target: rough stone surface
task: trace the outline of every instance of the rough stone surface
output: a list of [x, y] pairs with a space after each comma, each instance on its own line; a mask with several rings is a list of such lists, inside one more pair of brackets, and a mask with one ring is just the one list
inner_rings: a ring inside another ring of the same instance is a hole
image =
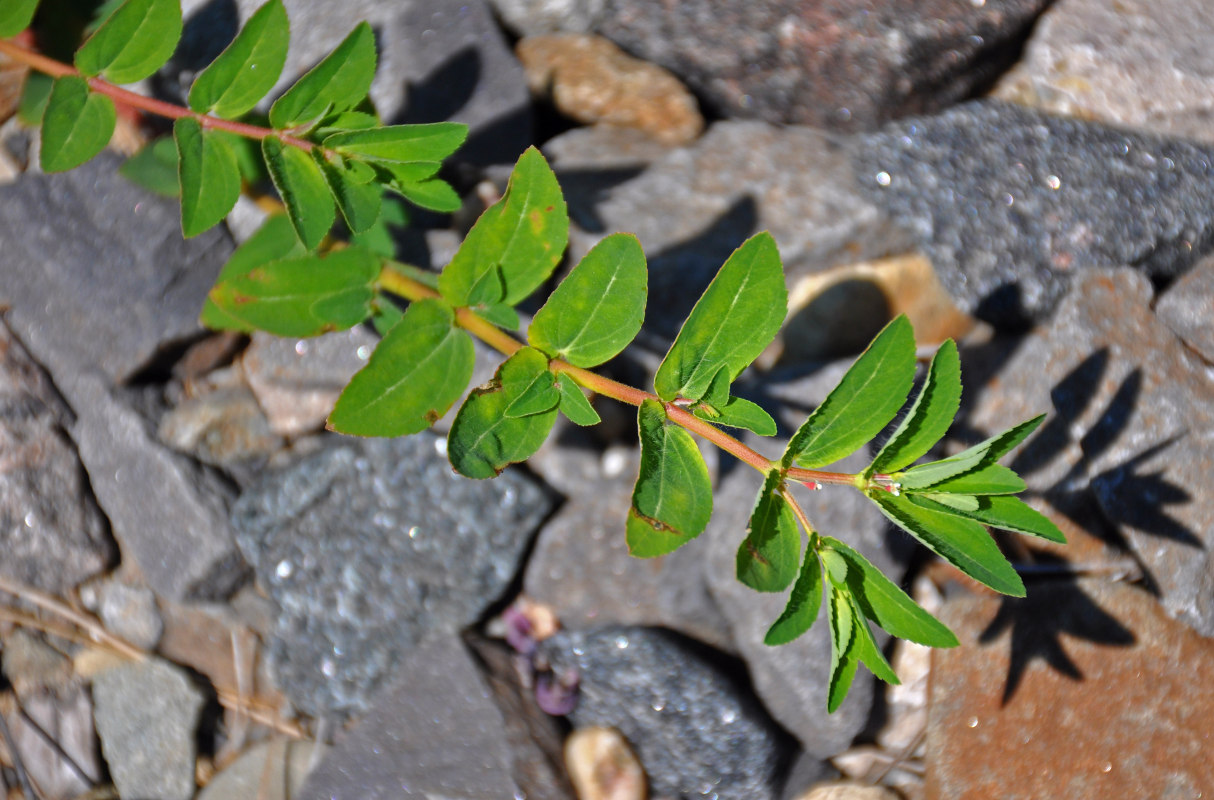
[[456, 476], [435, 446], [446, 444], [431, 433], [391, 440], [334, 439], [326, 449], [267, 479], [241, 496], [232, 513], [238, 540], [260, 583], [281, 609], [268, 650], [276, 679], [299, 709], [311, 714], [365, 712], [375, 689], [390, 675], [400, 657], [428, 635], [451, 633], [475, 621], [509, 584], [532, 534], [551, 506], [551, 498], [520, 471], [511, 469], [494, 481], [472, 481]]
[[450, 120], [469, 124], [469, 138], [454, 158], [457, 162], [481, 165], [504, 163], [512, 164], [531, 142], [530, 100], [523, 71], [506, 42], [485, 1], [411, 0], [383, 31], [383, 39], [393, 38], [400, 53], [399, 67], [390, 73], [403, 82], [406, 99], [401, 113], [384, 115], [395, 123], [424, 123]]
[[131, 560], [156, 594], [176, 600], [219, 599], [228, 596], [247, 576], [247, 569], [234, 541], [227, 517], [228, 490], [215, 478], [158, 443], [143, 419], [108, 388], [104, 379], [92, 372], [79, 372], [59, 386], [77, 414], [71, 430], [93, 490], [122, 552], [124, 561]]
[[1124, 269], [1091, 271], [1078, 280], [1050, 327], [1029, 335], [979, 400], [968, 424], [980, 431], [997, 431], [1053, 406], [1050, 417], [1010, 464], [1048, 501], [1064, 509], [1090, 498], [1136, 554], [1150, 581], [1161, 593], [1164, 607], [1206, 635], [1214, 635], [1214, 504], [1206, 488], [1214, 446], [1214, 376], [1150, 311], [1151, 286], [1140, 274]]
[[0, 321], [0, 553], [0, 570], [6, 577], [59, 595], [103, 569], [114, 558], [115, 550], [105, 523], [84, 477], [78, 457], [63, 428], [71, 422], [71, 413], [42, 371]]
[[938, 109], [972, 94], [1014, 58], [1016, 46], [1046, 2], [1042, 0], [1012, 0], [996, 3], [929, 0], [908, 4], [892, 0], [822, 0], [812, 3], [778, 0], [756, 2], [616, 0], [598, 30], [635, 55], [666, 67], [692, 86], [726, 116], [741, 116], [851, 130], [869, 129], [898, 116]]
[[215, 776], [197, 795], [197, 800], [261, 800], [266, 797], [298, 797], [313, 760], [317, 758], [317, 745], [309, 741], [297, 741], [284, 738], [266, 742], [255, 745]]
[[927, 745], [926, 799], [996, 797], [1018, 800], [1030, 798], [1199, 797], [1214, 785], [1214, 763], [1207, 757], [1214, 734], [1214, 642], [1167, 618], [1150, 595], [1127, 585], [1086, 579], [1073, 583], [1034, 583], [1024, 601], [968, 596], [947, 601], [941, 619], [959, 634], [961, 647], [935, 651]]
[[93, 681], [96, 725], [103, 752], [116, 788], [122, 797], [156, 800], [190, 800], [195, 792], [195, 739], [198, 716], [204, 703], [202, 696], [181, 671], [165, 662], [151, 660], [117, 667], [101, 672]]
[[1188, 273], [1179, 279], [1159, 296], [1155, 308], [1158, 318], [1207, 361], [1214, 362], [1214, 294], [1214, 257], [1207, 257], [1200, 262]]
[[601, 19], [607, 6], [607, 0], [491, 0], [494, 9], [505, 25], [520, 36], [531, 36], [563, 32], [582, 33], [590, 31]]
[[379, 338], [363, 325], [349, 330], [306, 339], [283, 338], [257, 332], [240, 360], [245, 377], [267, 417], [271, 428], [279, 435], [292, 437], [320, 430], [341, 392], [356, 372], [365, 366]]
[[193, 456], [204, 463], [224, 468], [262, 462], [283, 446], [283, 441], [271, 428], [268, 419], [250, 389], [233, 381], [227, 385], [186, 398], [161, 417], [157, 430], [157, 438], [166, 445]]
[[[77, 679], [57, 692], [42, 692], [22, 697], [20, 707], [22, 714], [5, 715], [11, 735], [11, 747], [15, 748], [34, 785], [47, 797], [77, 797], [89, 790], [90, 784], [95, 785], [103, 771], [93, 721], [93, 705], [87, 686]], [[64, 752], [72, 759], [79, 772], [65, 763]], [[54, 743], [47, 741], [46, 732], [52, 732]]]
[[629, 56], [607, 39], [584, 33], [528, 37], [519, 42], [515, 50], [523, 65], [531, 92], [535, 95], [551, 99], [558, 111], [579, 122], [639, 129], [668, 144], [683, 144], [694, 140], [705, 126], [694, 97], [673, 75], [659, 67]]
[[520, 797], [509, 772], [510, 755], [502, 734], [504, 722], [470, 656], [455, 637], [444, 637], [412, 651], [399, 666], [394, 683], [376, 696], [373, 709], [354, 726], [316, 768], [297, 796], [298, 800], [392, 800], [403, 797], [466, 799]]
[[1017, 68], [1000, 80], [994, 96], [1020, 102], [1049, 112], [1142, 128], [1164, 134], [1214, 141], [1214, 58], [1205, 44], [1214, 34], [1214, 8], [1202, 0], [1127, 0], [1113, 4], [1097, 0], [1058, 0], [1041, 16]]
[[899, 122], [853, 141], [854, 166], [864, 194], [913, 234], [962, 308], [994, 322], [1010, 324], [1043, 319], [1061, 297], [1072, 274], [1087, 266], [1135, 265], [1151, 276], [1181, 274], [1214, 243], [1214, 197], [1208, 189], [1214, 172], [1214, 147], [1144, 135], [994, 102], [974, 102], [935, 116]]
[[541, 644], [541, 652], [558, 676], [575, 670], [578, 680], [577, 705], [568, 717], [576, 728], [611, 727], [622, 733], [639, 757], [650, 780], [651, 795], [696, 798], [772, 798], [778, 796], [780, 771], [787, 748], [782, 735], [753, 698], [722, 670], [720, 656], [660, 628], [609, 626], [591, 630], [561, 632]]
[[903, 248], [908, 240], [894, 229], [872, 203], [860, 196], [842, 149], [820, 132], [804, 128], [781, 128], [754, 121], [716, 123], [691, 147], [672, 149], [638, 174], [604, 165], [602, 137], [576, 130], [551, 141], [545, 149], [562, 181], [575, 229], [571, 236], [570, 263], [584, 255], [602, 236], [619, 229], [637, 234], [649, 261], [649, 305], [643, 337], [672, 338], [701, 292], [735, 248], [760, 230], [770, 230], [778, 243], [790, 283], [804, 274], [844, 261], [883, 256]]
[[559, 447], [559, 433], [532, 460], [536, 470], [570, 499], [542, 528], [524, 574], [524, 593], [553, 609], [565, 627], [586, 628], [610, 624], [662, 626], [728, 651], [734, 649], [726, 621], [708, 593], [704, 575], [704, 547], [696, 542], [662, 558], [638, 559], [629, 555], [624, 535], [626, 518], [637, 469], [637, 451], [615, 446], [603, 452], [576, 440]]
[[231, 247], [226, 233], [216, 228], [187, 241], [181, 238], [178, 203], [148, 194], [117, 174], [118, 158], [104, 153], [80, 168], [57, 175], [30, 175], [0, 190], [0, 306], [8, 308], [5, 321], [60, 388], [71, 374], [82, 369], [96, 370], [112, 381], [125, 379], [146, 365], [163, 345], [201, 332], [197, 317], [203, 301]]
[[164, 626], [157, 607], [155, 595], [147, 588], [128, 584], [115, 579], [105, 579], [96, 587], [97, 611], [108, 630], [138, 647], [148, 651], [154, 650], [163, 631]]

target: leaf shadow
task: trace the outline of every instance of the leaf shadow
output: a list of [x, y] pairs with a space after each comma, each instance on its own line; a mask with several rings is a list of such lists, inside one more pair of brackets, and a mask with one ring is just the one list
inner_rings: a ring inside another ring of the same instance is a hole
[[[1069, 580], [1053, 579], [1033, 585], [1025, 598], [1003, 598], [996, 616], [978, 636], [979, 644], [990, 644], [1006, 632], [1010, 632], [1011, 644], [1008, 672], [1002, 697], [1003, 706], [1012, 700], [1027, 670], [1034, 661], [1042, 660], [1057, 672], [1073, 680], [1083, 680], [1083, 673], [1067, 653], [1062, 642], [1063, 634], [1099, 645], [1129, 647], [1137, 641], [1135, 634], [1093, 601], [1073, 578]], [[1038, 562], [1065, 569], [1067, 562], [1056, 556], [1043, 555]]]

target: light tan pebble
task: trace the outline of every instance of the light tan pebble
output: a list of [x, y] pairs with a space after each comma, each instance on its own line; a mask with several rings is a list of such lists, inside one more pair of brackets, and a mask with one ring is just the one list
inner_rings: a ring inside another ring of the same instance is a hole
[[816, 785], [803, 794], [797, 797], [796, 800], [899, 800], [898, 795], [883, 786], [876, 786], [866, 785], [849, 782], [835, 782]]
[[647, 781], [642, 767], [626, 740], [618, 731], [610, 728], [585, 728], [574, 731], [565, 742], [565, 762], [579, 800], [647, 800]]
[[682, 144], [694, 140], [704, 128], [704, 122], [694, 96], [670, 73], [659, 66], [633, 58], [604, 37], [581, 34], [559, 34], [524, 38], [515, 51], [524, 67], [532, 94], [550, 98], [560, 112], [580, 122], [638, 129], [665, 143]]

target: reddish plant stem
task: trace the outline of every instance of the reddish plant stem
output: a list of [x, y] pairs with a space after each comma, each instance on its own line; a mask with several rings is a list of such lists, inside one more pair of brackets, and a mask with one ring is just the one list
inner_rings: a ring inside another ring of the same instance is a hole
[[[673, 403], [663, 403], [668, 419], [709, 441], [765, 475], [778, 465], [732, 436]], [[595, 392], [633, 406], [639, 406], [646, 400], [662, 401], [656, 396], [557, 359], [550, 363], [555, 372], [570, 375], [578, 384]], [[461, 308], [456, 310], [456, 323], [507, 357], [524, 346], [505, 332], [482, 318], [469, 308]], [[383, 268], [378, 283], [382, 288], [411, 300], [441, 297], [438, 292], [422, 283], [409, 277], [390, 263]], [[788, 478], [796, 481], [838, 485], [855, 485], [856, 475], [792, 468], [787, 471]]]
[[25, 64], [35, 70], [56, 78], [70, 76], [84, 78], [92, 91], [111, 97], [115, 101], [151, 114], [171, 119], [190, 117], [196, 120], [205, 128], [224, 131], [248, 138], [260, 140], [276, 135], [283, 143], [309, 152], [318, 145], [312, 142], [269, 128], [219, 118], [196, 112], [190, 109], [135, 93], [96, 77], [84, 77], [73, 67], [45, 56], [8, 40], [0, 40], [0, 53]]

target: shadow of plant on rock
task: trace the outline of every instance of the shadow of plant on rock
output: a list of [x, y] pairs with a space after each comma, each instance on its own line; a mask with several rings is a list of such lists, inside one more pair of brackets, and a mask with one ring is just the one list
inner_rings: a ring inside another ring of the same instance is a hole
[[[1003, 598], [998, 613], [978, 637], [979, 644], [989, 644], [1010, 630], [1011, 646], [1008, 672], [1002, 698], [1004, 706], [1012, 699], [1032, 661], [1041, 659], [1056, 671], [1074, 680], [1082, 680], [1084, 675], [1067, 653], [1062, 640], [1063, 635], [1102, 645], [1129, 647], [1136, 642], [1135, 634], [1097, 605], [1079, 586], [1073, 578], [1066, 580], [1053, 580], [1031, 584], [1026, 598]], [[1040, 555], [1037, 562], [1065, 569], [1066, 561], [1054, 556]]]

